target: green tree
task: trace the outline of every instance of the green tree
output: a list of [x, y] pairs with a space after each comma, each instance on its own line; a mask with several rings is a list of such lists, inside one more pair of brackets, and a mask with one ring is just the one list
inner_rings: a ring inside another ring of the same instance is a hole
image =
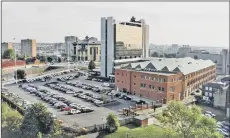
[[2, 108], [2, 127], [1, 131], [2, 135], [2, 138], [17, 138], [18, 136], [19, 128], [22, 121], [22, 117], [20, 113], [15, 110], [11, 109], [8, 105], [9, 104], [4, 103], [3, 102], [1, 106]]
[[61, 58], [59, 56], [58, 58], [58, 62], [61, 62]]
[[171, 129], [178, 133], [179, 137], [182, 138], [224, 138], [221, 134], [216, 131], [216, 121], [213, 119], [211, 119], [201, 115], [201, 110], [199, 107], [192, 105], [194, 106], [185, 106], [183, 103], [174, 101], [170, 102], [167, 108], [168, 109], [163, 110], [163, 114], [158, 117], [162, 125], [162, 127]]
[[[25, 70], [18, 69], [17, 72], [17, 79], [25, 79], [26, 77], [26, 75]], [[14, 77], [16, 80], [16, 71]]]
[[88, 65], [88, 69], [91, 70], [95, 69], [96, 67], [96, 66], [93, 60], [91, 60]]
[[155, 53], [151, 54], [151, 57], [159, 57], [159, 54], [157, 52], [153, 52]]
[[51, 57], [47, 57], [47, 61], [50, 62], [54, 61], [53, 60]]
[[13, 49], [10, 49], [6, 50], [3, 54], [3, 58], [6, 59], [14, 59], [15, 57], [15, 53]]
[[53, 118], [52, 119], [52, 114], [49, 112], [48, 111], [44, 104], [40, 103], [35, 103], [26, 109], [23, 121], [20, 129], [24, 137], [27, 138], [27, 137], [30, 138], [38, 136], [39, 132], [45, 135], [46, 135], [52, 132], [53, 133], [55, 126], [54, 128], [55, 122]]
[[120, 125], [119, 121], [116, 115], [112, 113], [111, 113], [107, 116], [106, 121], [107, 119], [107, 124], [109, 128], [108, 129], [109, 132], [113, 132], [117, 130]]

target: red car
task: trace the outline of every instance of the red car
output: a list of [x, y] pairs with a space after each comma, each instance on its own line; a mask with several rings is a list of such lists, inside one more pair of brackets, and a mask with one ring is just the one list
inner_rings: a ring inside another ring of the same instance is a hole
[[71, 107], [64, 107], [60, 109], [62, 110], [60, 111], [68, 111], [72, 109]]

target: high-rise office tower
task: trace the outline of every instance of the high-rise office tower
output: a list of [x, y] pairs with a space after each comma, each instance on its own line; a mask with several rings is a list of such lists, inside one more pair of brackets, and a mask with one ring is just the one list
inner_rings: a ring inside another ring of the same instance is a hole
[[101, 76], [106, 77], [110, 76], [109, 75], [114, 73], [114, 62], [115, 60], [119, 60], [137, 58], [145, 58], [149, 56], [149, 27], [145, 22], [143, 19], [139, 21], [135, 21], [135, 20], [134, 16], [129, 22], [116, 22], [114, 18], [112, 17], [105, 17], [101, 18]]
[[32, 39], [25, 39], [21, 40], [21, 55], [23, 56], [32, 57], [36, 57], [37, 53], [37, 51], [36, 40]]

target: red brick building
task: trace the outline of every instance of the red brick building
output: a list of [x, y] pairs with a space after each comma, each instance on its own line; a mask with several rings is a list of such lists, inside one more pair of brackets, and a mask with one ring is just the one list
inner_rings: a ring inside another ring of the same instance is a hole
[[143, 62], [137, 63], [132, 63], [124, 65], [120, 67], [115, 67], [115, 82], [117, 90], [130, 93], [136, 95], [163, 102], [164, 98], [167, 102], [173, 100], [181, 100], [188, 96], [195, 90], [200, 86], [205, 83], [215, 79], [216, 72], [215, 63], [209, 60], [197, 60], [190, 58], [184, 58], [176, 59], [172, 58], [168, 59], [161, 59], [157, 58], [150, 61]]

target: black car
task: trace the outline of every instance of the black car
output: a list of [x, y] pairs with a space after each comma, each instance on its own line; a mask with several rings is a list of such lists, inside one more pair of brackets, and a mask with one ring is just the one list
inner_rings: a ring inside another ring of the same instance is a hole
[[121, 93], [117, 93], [116, 92], [115, 97], [120, 97], [121, 95]]
[[146, 102], [142, 100], [137, 101], [139, 102], [135, 102], [138, 104], [146, 104]]
[[126, 100], [131, 100], [131, 98], [127, 96], [123, 99]]

